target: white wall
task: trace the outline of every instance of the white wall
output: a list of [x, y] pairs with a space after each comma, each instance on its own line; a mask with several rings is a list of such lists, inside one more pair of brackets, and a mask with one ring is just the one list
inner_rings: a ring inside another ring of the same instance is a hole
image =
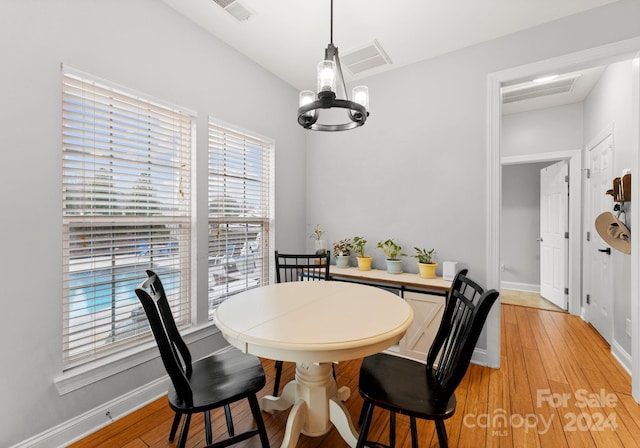
[[[614, 175], [619, 176], [624, 168], [631, 168], [632, 154], [630, 149], [632, 142], [632, 106], [631, 102], [632, 94], [632, 66], [631, 61], [624, 61], [609, 66], [585, 102], [584, 127], [585, 145], [608, 126], [613, 125], [614, 153]], [[613, 250], [611, 255], [613, 263], [614, 275], [613, 332], [613, 347], [615, 351], [621, 349], [627, 354], [631, 354], [631, 337], [625, 333], [625, 320], [631, 317], [631, 293], [630, 289], [631, 263], [630, 256]], [[631, 216], [629, 204], [627, 216], [627, 222], [632, 229], [633, 225], [630, 220]], [[613, 201], [611, 205], [613, 211]]]
[[[3, 208], [0, 233], [2, 302], [0, 314], [0, 339], [3, 369], [0, 384], [0, 446], [6, 447], [60, 424], [164, 375], [162, 364], [155, 360], [60, 397], [52, 380], [62, 372], [62, 355], [61, 128], [61, 63], [197, 112], [197, 160], [199, 215], [206, 218], [207, 122], [209, 115], [276, 140], [276, 239], [303, 248], [305, 243], [305, 132], [295, 122], [297, 91], [183, 18], [165, 4], [156, 0], [116, 1], [50, 0], [3, 1], [0, 7], [0, 144], [3, 152], [0, 167], [0, 197]], [[227, 344], [218, 334], [192, 346], [196, 358]], [[201, 263], [197, 297], [206, 306], [206, 263]], [[202, 243], [197, 258], [206, 261], [206, 219], [200, 219], [198, 230]]]
[[[640, 35], [640, 2], [622, 0], [613, 4], [482, 44], [367, 79], [371, 100], [371, 116], [363, 128], [341, 134], [312, 134], [308, 141], [307, 228], [322, 222], [330, 242], [360, 233], [373, 243], [383, 238], [394, 237], [410, 250], [413, 245], [438, 249], [437, 261], [456, 260], [466, 263], [473, 277], [485, 284], [487, 276], [487, 245], [485, 228], [487, 221], [487, 112], [486, 95], [488, 74]], [[375, 267], [383, 267], [383, 254], [370, 245]], [[405, 271], [417, 272], [413, 259], [405, 259]], [[486, 340], [480, 339], [478, 346], [486, 348]]]
[[528, 155], [561, 151], [577, 150], [583, 148], [583, 102], [525, 112], [503, 115], [501, 126], [501, 157]]

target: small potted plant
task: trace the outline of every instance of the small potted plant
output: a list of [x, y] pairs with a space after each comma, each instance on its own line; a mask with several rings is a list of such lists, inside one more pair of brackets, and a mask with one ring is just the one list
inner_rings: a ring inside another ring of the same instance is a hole
[[333, 252], [336, 262], [336, 267], [344, 268], [349, 266], [349, 259], [353, 245], [350, 238], [347, 238], [333, 243]]
[[365, 255], [365, 248], [367, 240], [362, 237], [358, 236], [353, 236], [353, 250], [356, 255], [359, 270], [367, 271], [371, 269], [372, 257]]
[[320, 252], [325, 250], [324, 244], [324, 240], [322, 238], [324, 232], [321, 228], [320, 224], [316, 224], [315, 228], [313, 232], [310, 236], [310, 238], [314, 240], [314, 244], [316, 253]]
[[433, 262], [433, 257], [437, 251], [433, 248], [429, 250], [414, 247], [416, 254], [412, 256], [418, 259], [418, 263], [419, 271], [420, 276], [424, 278], [436, 278], [436, 273], [437, 263]]
[[377, 247], [378, 248], [383, 250], [386, 256], [387, 272], [394, 274], [402, 273], [402, 261], [399, 257], [406, 256], [406, 254], [402, 252], [402, 247], [394, 242], [393, 239], [389, 239], [378, 242]]

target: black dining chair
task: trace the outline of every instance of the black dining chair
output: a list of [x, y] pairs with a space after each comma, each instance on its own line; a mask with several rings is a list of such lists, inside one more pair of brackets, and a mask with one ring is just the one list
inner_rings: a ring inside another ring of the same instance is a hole
[[[183, 415], [185, 415], [177, 447], [184, 448], [187, 438], [192, 414], [204, 412], [206, 444], [208, 448], [223, 447], [245, 440], [258, 434], [263, 448], [269, 448], [268, 438], [256, 395], [266, 384], [266, 378], [262, 365], [257, 357], [234, 350], [219, 354], [214, 354], [196, 361], [192, 361], [191, 355], [177, 328], [160, 278], [152, 270], [147, 270], [147, 278], [135, 291], [144, 309], [160, 352], [162, 360], [172, 384], [168, 393], [169, 404], [175, 414], [168, 441], [173, 441]], [[229, 404], [247, 398], [257, 428], [236, 435]], [[224, 407], [229, 438], [212, 444], [211, 418], [210, 410]]]
[[[330, 279], [329, 275], [330, 255], [328, 251], [323, 251], [313, 254], [281, 254], [276, 250], [275, 255], [276, 282], [281, 283], [297, 281], [327, 281]], [[283, 365], [283, 361], [275, 361], [275, 367], [276, 373], [274, 385], [273, 396], [277, 396], [279, 389], [281, 378]]]
[[356, 448], [384, 445], [366, 440], [375, 406], [390, 411], [390, 448], [395, 445], [395, 421], [396, 413], [409, 416], [412, 448], [418, 448], [416, 418], [434, 420], [440, 448], [449, 447], [444, 421], [454, 415], [456, 407], [455, 390], [466, 373], [476, 344], [489, 312], [499, 295], [497, 290], [485, 291], [476, 283], [467, 277], [467, 269], [458, 272], [447, 296], [442, 320], [425, 364], [411, 359], [384, 353], [366, 357], [361, 366], [359, 378], [359, 391], [364, 400], [361, 417], [361, 429]]

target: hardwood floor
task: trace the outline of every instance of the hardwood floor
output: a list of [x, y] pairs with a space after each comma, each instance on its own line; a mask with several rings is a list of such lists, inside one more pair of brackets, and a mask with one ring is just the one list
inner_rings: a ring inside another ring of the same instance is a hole
[[[580, 447], [640, 447], [640, 406], [632, 399], [630, 377], [611, 355], [609, 347], [595, 331], [578, 317], [563, 313], [502, 304], [502, 349], [500, 370], [471, 365], [456, 393], [458, 402], [456, 414], [446, 422], [450, 447], [476, 448], [489, 447]], [[112, 448], [175, 447], [166, 440], [173, 416], [164, 397], [74, 444], [73, 448]], [[336, 365], [337, 384], [350, 386], [353, 396], [345, 403], [353, 421], [357, 422], [362, 400], [356, 391], [360, 359]], [[263, 413], [272, 447], [279, 447], [283, 437], [288, 412]], [[313, 438], [302, 436], [297, 446], [301, 448], [338, 448], [347, 446], [334, 429], [323, 437]], [[384, 442], [388, 439], [388, 414], [379, 411], [374, 415], [370, 438]], [[420, 448], [438, 446], [433, 423], [419, 420]], [[205, 447], [202, 417], [194, 417], [187, 447]], [[232, 408], [237, 431], [253, 425], [247, 405], [243, 403]], [[410, 447], [408, 419], [399, 415], [397, 425], [397, 447]], [[222, 436], [225, 430], [224, 415], [219, 412], [212, 416], [214, 435]], [[264, 393], [273, 389], [274, 362], [265, 359], [264, 364], [269, 380]], [[282, 384], [294, 377], [294, 365], [285, 362]], [[240, 448], [259, 448], [259, 440], [254, 438], [234, 446]]]

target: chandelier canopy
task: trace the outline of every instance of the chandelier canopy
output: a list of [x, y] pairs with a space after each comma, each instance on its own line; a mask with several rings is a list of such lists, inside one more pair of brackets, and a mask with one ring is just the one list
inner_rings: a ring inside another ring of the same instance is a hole
[[[353, 88], [352, 93], [353, 100], [349, 100], [347, 93], [337, 48], [333, 43], [333, 0], [331, 0], [331, 19], [330, 42], [325, 50], [325, 59], [318, 64], [317, 71], [317, 94], [310, 90], [302, 90], [299, 96], [298, 123], [306, 129], [322, 131], [339, 131], [353, 129], [363, 125], [369, 115], [369, 95], [367, 86], [358, 86]], [[336, 123], [318, 123], [321, 109], [342, 109], [346, 114], [349, 120], [340, 121]], [[344, 99], [337, 98], [336, 93], [338, 80], [341, 83]]]

